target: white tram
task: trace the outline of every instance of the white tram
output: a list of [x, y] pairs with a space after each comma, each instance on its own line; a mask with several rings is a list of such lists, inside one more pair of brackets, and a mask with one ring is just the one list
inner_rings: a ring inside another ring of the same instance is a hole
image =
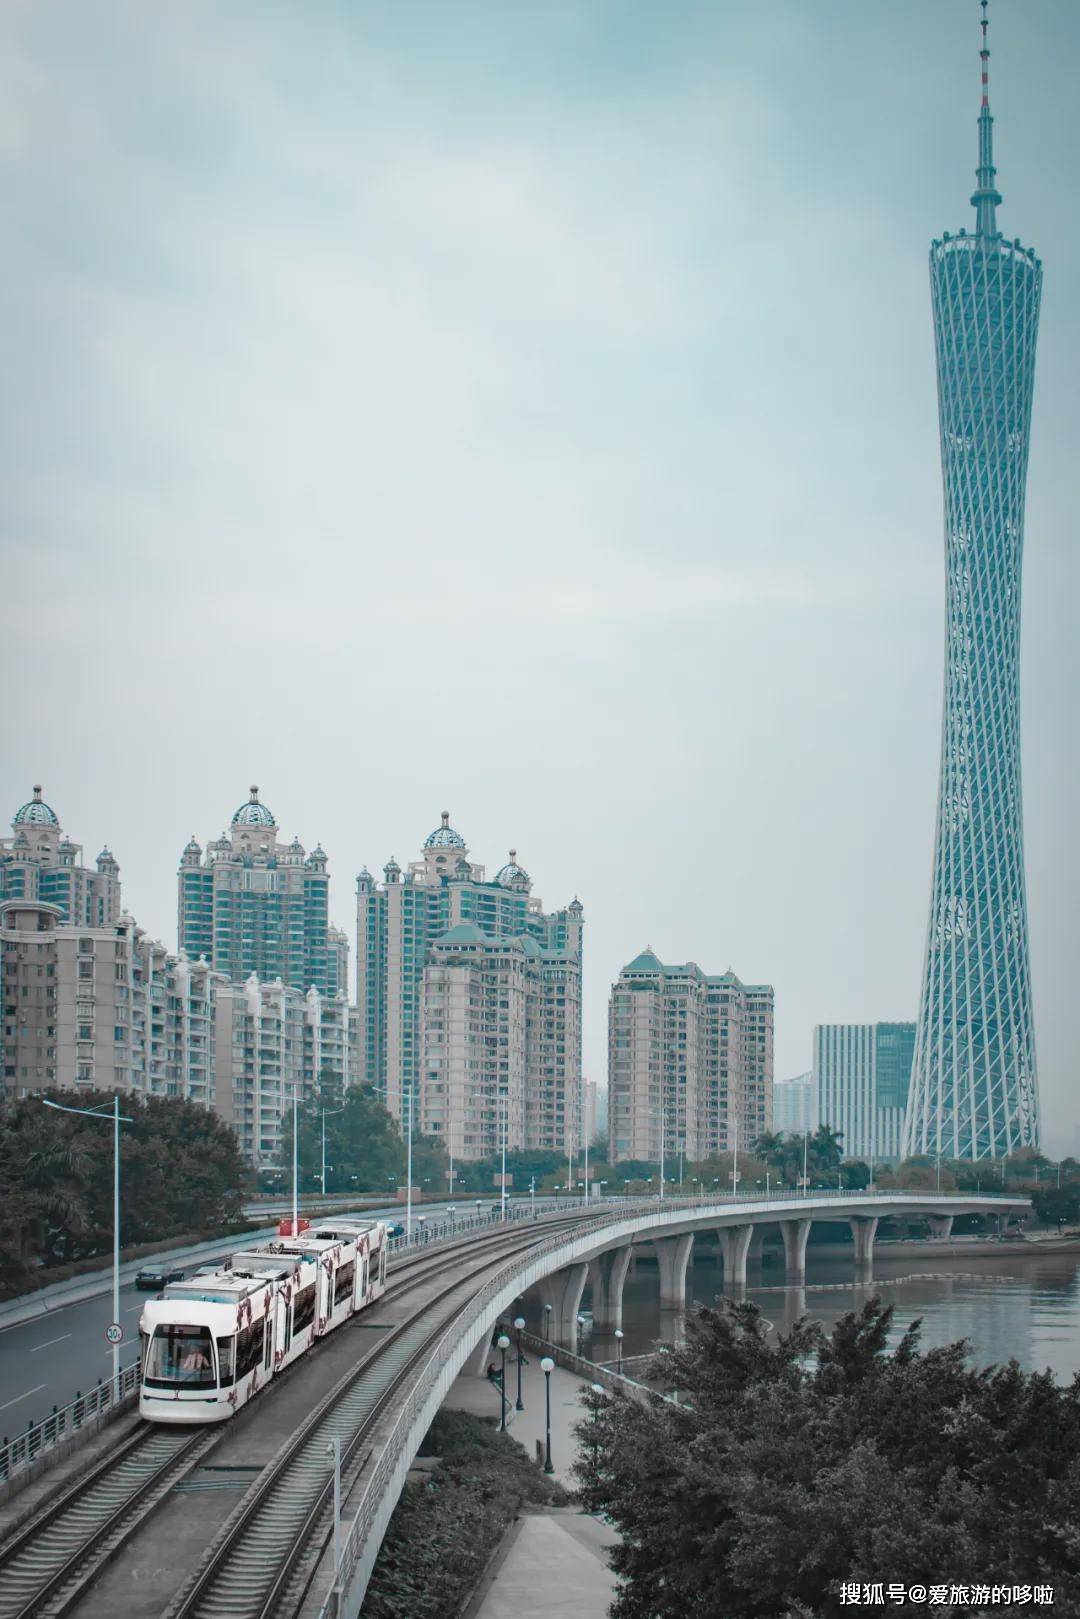
[[278, 1239], [233, 1254], [220, 1271], [169, 1284], [159, 1297], [145, 1304], [140, 1320], [141, 1363], [140, 1416], [161, 1423], [210, 1423], [228, 1419], [276, 1375], [335, 1327], [383, 1294], [386, 1285], [387, 1229], [383, 1223], [344, 1219], [318, 1222], [293, 1237], [291, 1222], [283, 1222]]

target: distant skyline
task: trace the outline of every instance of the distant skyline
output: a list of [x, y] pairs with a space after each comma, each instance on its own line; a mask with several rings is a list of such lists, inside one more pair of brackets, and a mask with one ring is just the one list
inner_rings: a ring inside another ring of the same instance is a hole
[[[776, 986], [776, 1076], [808, 1069], [814, 1024], [915, 1018], [932, 854], [942, 687], [941, 495], [927, 253], [931, 239], [969, 222], [978, 102], [976, 0], [817, 0], [624, 0], [385, 7], [194, 2], [170, 13], [128, 3], [11, 0], [0, 15], [0, 147], [8, 231], [1, 560], [4, 689], [0, 815], [6, 823], [39, 780], [69, 836], [119, 859], [125, 904], [148, 931], [176, 945], [176, 869], [187, 838], [217, 836], [255, 780], [284, 832], [328, 851], [331, 919], [354, 937], [355, 873], [413, 857], [443, 808], [492, 871], [514, 845], [549, 908], [579, 895], [585, 907], [585, 1074], [604, 1080], [609, 984], [642, 948]], [[1068, 0], [992, 0], [995, 136], [1004, 232], [1036, 244], [1046, 267], [1028, 493], [1022, 649], [1025, 826], [1034, 996], [1045, 1143], [1077, 1151], [1074, 1044], [1078, 651], [1073, 427], [1079, 362], [1072, 72], [1080, 45], [1080, 10]]]

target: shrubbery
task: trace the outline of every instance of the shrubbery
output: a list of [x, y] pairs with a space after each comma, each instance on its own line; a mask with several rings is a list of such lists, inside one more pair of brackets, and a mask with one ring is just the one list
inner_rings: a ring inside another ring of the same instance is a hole
[[518, 1442], [489, 1421], [457, 1411], [439, 1412], [420, 1452], [442, 1459], [426, 1480], [406, 1485], [381, 1548], [362, 1609], [363, 1619], [455, 1619], [522, 1504], [565, 1504], [568, 1496], [531, 1462]]

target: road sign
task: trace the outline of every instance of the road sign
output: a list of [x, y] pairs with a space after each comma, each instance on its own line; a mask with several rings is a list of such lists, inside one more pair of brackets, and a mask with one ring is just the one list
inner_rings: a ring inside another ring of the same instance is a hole
[[105, 1335], [108, 1342], [112, 1345], [118, 1345], [122, 1342], [124, 1334], [122, 1325], [118, 1323], [114, 1322], [108, 1325], [105, 1330]]

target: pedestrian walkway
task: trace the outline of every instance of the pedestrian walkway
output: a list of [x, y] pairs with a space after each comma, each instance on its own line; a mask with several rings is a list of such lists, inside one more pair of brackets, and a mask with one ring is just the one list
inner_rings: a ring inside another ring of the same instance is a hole
[[[576, 1376], [556, 1366], [551, 1375], [551, 1442], [554, 1477], [571, 1490], [577, 1487], [570, 1470], [577, 1453], [577, 1440], [573, 1430], [588, 1415], [580, 1401], [581, 1392], [587, 1385]], [[537, 1444], [546, 1444], [545, 1379], [539, 1363], [540, 1357], [526, 1352], [527, 1363], [522, 1369], [523, 1411], [516, 1411], [517, 1375], [516, 1349], [507, 1355], [507, 1428], [534, 1458]], [[467, 1370], [459, 1375], [446, 1396], [443, 1406], [498, 1419], [500, 1408], [499, 1389], [488, 1378]], [[497, 1352], [493, 1352], [493, 1361], [498, 1362]]]
[[[510, 1531], [489, 1580], [468, 1611], [469, 1619], [606, 1619], [616, 1582], [608, 1564], [607, 1551], [619, 1538], [612, 1526], [573, 1507], [524, 1513]], [[579, 1449], [574, 1427], [589, 1416], [580, 1402], [585, 1381], [556, 1365], [551, 1375], [551, 1449], [554, 1479], [572, 1491], [578, 1484], [571, 1471]], [[535, 1458], [546, 1444], [546, 1390], [539, 1356], [527, 1352], [522, 1371], [523, 1411], [516, 1411], [517, 1374], [516, 1349], [507, 1355], [507, 1430]], [[466, 1370], [454, 1381], [443, 1406], [497, 1419], [500, 1411], [500, 1390], [485, 1377]]]
[[608, 1566], [607, 1550], [617, 1537], [605, 1523], [571, 1509], [524, 1515], [515, 1526], [493, 1581], [473, 1613], [475, 1619], [605, 1619], [615, 1590], [615, 1579]]

